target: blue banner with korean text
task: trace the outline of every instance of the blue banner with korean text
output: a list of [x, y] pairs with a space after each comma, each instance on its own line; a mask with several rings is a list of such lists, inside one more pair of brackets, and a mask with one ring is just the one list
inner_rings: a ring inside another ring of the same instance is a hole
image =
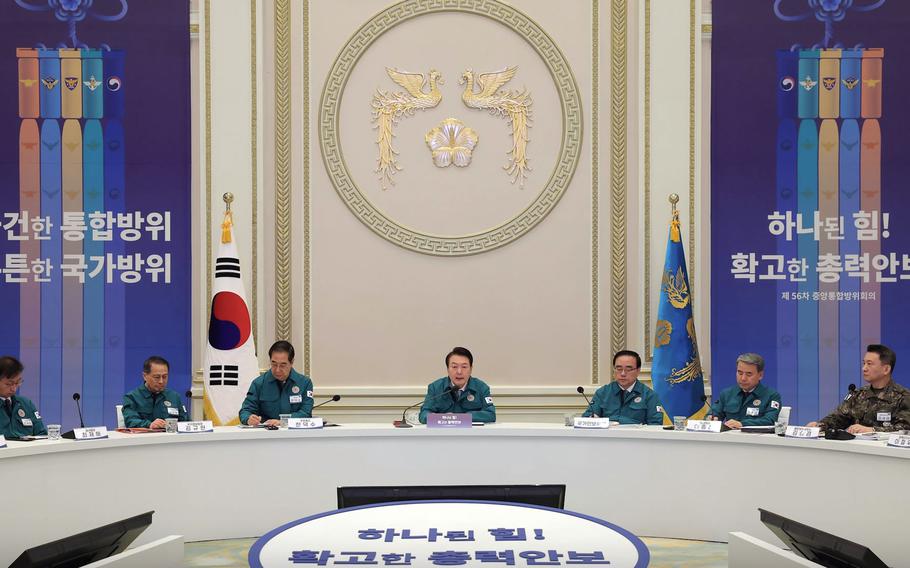
[[885, 343], [900, 355], [910, 353], [910, 338], [904, 329], [910, 297], [910, 226], [906, 227], [910, 195], [902, 188], [910, 172], [905, 140], [910, 122], [910, 107], [901, 95], [910, 88], [910, 46], [905, 37], [910, 18], [910, 3], [880, 0], [813, 2], [786, 0], [743, 2], [716, 0], [713, 5], [712, 50], [711, 294], [712, 328], [712, 389], [716, 392], [735, 383], [735, 359], [739, 353], [756, 352], [766, 357], [765, 383], [781, 393], [783, 405], [792, 407], [791, 422], [806, 423], [833, 411], [852, 383], [862, 386], [861, 361], [868, 343]]
[[7, 315], [0, 329], [0, 353], [18, 357], [25, 366], [20, 394], [34, 401], [47, 423], [60, 423], [65, 430], [80, 424], [72, 395], [80, 392], [85, 425], [116, 426], [115, 404], [120, 404], [124, 393], [142, 384], [142, 363], [149, 355], [161, 355], [170, 362], [170, 387], [183, 393], [191, 384], [190, 303], [190, 99], [188, 4], [185, 0], [16, 0], [0, 4], [0, 77], [7, 88], [0, 90], [0, 299]]

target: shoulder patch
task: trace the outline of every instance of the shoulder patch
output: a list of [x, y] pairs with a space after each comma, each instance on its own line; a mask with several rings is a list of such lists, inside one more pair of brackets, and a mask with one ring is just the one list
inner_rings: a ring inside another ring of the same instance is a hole
[[488, 396], [484, 398], [486, 404], [493, 404], [493, 400], [491, 396]]
[[770, 403], [771, 408], [778, 409], [780, 409], [781, 404], [777, 401], [772, 400]]

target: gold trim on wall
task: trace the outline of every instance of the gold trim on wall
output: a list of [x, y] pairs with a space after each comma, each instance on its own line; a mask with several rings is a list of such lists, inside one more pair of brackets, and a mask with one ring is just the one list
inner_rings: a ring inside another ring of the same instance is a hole
[[696, 261], [696, 251], [695, 247], [696, 235], [696, 127], [695, 119], [696, 109], [696, 23], [697, 17], [696, 0], [690, 0], [689, 29], [689, 62], [690, 66], [689, 89], [689, 217], [688, 221], [689, 231], [689, 244], [688, 271], [690, 295], [690, 304], [694, 307], [696, 296], [695, 292], [696, 282], [696, 273], [694, 269]]
[[[327, 76], [321, 99], [319, 122], [321, 150], [327, 173], [340, 198], [355, 216], [378, 236], [396, 245], [411, 251], [436, 256], [465, 256], [489, 251], [515, 241], [539, 224], [556, 205], [567, 189], [576, 170], [580, 158], [583, 127], [580, 95], [570, 65], [555, 42], [539, 25], [522, 12], [497, 0], [461, 0], [456, 3], [445, 0], [405, 0], [387, 8], [365, 22], [341, 49]], [[533, 202], [513, 218], [491, 228], [472, 234], [449, 236], [437, 235], [403, 226], [375, 207], [364, 195], [354, 180], [343, 157], [339, 129], [341, 98], [345, 86], [360, 57], [383, 34], [398, 25], [422, 15], [453, 12], [482, 16], [502, 24], [521, 36], [539, 55], [553, 78], [561, 106], [562, 124], [559, 159], [543, 189]]]
[[626, 230], [627, 150], [626, 146], [627, 126], [627, 0], [612, 0], [611, 5], [611, 205], [611, 264], [612, 268], [611, 291], [611, 343], [613, 353], [626, 346], [626, 297], [627, 276], [626, 255]]
[[205, 0], [204, 11], [204, 82], [205, 118], [204, 135], [205, 157], [204, 161], [205, 173], [205, 220], [206, 264], [205, 268], [206, 278], [206, 296], [205, 301], [208, 306], [206, 324], [210, 319], [210, 314], [213, 282], [212, 265], [212, 179], [211, 140], [212, 117], [211, 102], [211, 0]]
[[303, 5], [303, 139], [303, 209], [304, 213], [303, 226], [303, 328], [302, 332], [304, 353], [303, 364], [304, 373], [309, 376], [311, 361], [310, 351], [311, 331], [311, 303], [310, 228], [311, 209], [310, 194], [310, 86], [309, 67], [310, 63], [309, 38], [309, 0], [304, 0]]
[[258, 149], [257, 136], [258, 120], [257, 111], [258, 103], [257, 52], [257, 0], [250, 0], [251, 36], [250, 50], [251, 86], [251, 190], [251, 254], [252, 258], [251, 267], [252, 328], [254, 343], [258, 345], [258, 189]]
[[292, 74], [290, 40], [291, 31], [290, 0], [276, 0], [274, 17], [275, 33], [275, 44], [274, 48], [275, 66], [275, 211], [275, 339], [291, 340], [292, 318], [291, 282], [292, 270], [292, 234], [291, 217], [292, 213], [291, 170], [291, 80]]
[[599, 51], [600, 47], [599, 38], [599, 0], [592, 0], [592, 116], [591, 120], [592, 128], [591, 142], [592, 146], [591, 154], [592, 158], [592, 186], [591, 190], [592, 208], [591, 216], [592, 220], [591, 236], [592, 242], [592, 304], [591, 323], [592, 327], [591, 352], [592, 357], [591, 374], [592, 384], [599, 384], [599, 174], [599, 146], [598, 142], [599, 132]]

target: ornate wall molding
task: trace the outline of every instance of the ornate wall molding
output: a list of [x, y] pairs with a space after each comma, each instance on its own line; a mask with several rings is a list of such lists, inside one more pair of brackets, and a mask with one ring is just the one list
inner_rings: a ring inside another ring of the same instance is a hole
[[[496, 0], [465, 0], [455, 3], [445, 0], [405, 0], [384, 10], [365, 23], [345, 45], [335, 60], [326, 80], [321, 99], [319, 123], [322, 154], [330, 180], [343, 201], [355, 216], [377, 235], [407, 250], [437, 256], [461, 256], [485, 252], [505, 245], [524, 235], [546, 217], [563, 195], [573, 176], [580, 156], [583, 126], [580, 95], [569, 64], [555, 43], [538, 24], [519, 11]], [[563, 119], [559, 159], [542, 191], [532, 203], [512, 219], [486, 230], [471, 234], [452, 236], [437, 235], [410, 228], [398, 223], [373, 206], [355, 183], [342, 154], [339, 131], [339, 117], [342, 92], [359, 58], [380, 36], [399, 24], [424, 15], [445, 12], [458, 12], [482, 16], [503, 24], [523, 37], [542, 59], [556, 83]]]
[[592, 227], [591, 231], [592, 247], [592, 272], [591, 355], [591, 378], [592, 384], [599, 384], [599, 321], [600, 317], [599, 304], [599, 257], [600, 253], [599, 246], [599, 145], [598, 141], [599, 135], [599, 53], [600, 47], [599, 0], [592, 0], [592, 121], [592, 148], [591, 152], [592, 160], [592, 185], [591, 189], [592, 209]]
[[276, 0], [274, 16], [275, 36], [274, 54], [275, 62], [275, 266], [275, 337], [279, 339], [290, 339], [292, 331], [292, 310], [291, 287], [292, 263], [292, 230], [291, 217], [292, 213], [291, 142], [291, 80], [292, 76], [290, 0]]
[[627, 151], [626, 143], [627, 131], [627, 2], [623, 0], [612, 0], [611, 7], [611, 125], [611, 265], [612, 269], [611, 288], [611, 344], [613, 353], [626, 347], [626, 323], [627, 301], [626, 231]]

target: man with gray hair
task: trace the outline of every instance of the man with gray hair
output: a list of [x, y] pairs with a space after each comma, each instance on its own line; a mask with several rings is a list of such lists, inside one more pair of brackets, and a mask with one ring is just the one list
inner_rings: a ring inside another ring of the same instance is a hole
[[781, 398], [778, 392], [762, 384], [764, 360], [760, 355], [753, 353], [746, 353], [739, 356], [736, 361], [737, 384], [721, 391], [711, 409], [708, 419], [721, 420], [728, 428], [739, 429], [745, 426], [771, 426], [776, 422], [781, 408]]

